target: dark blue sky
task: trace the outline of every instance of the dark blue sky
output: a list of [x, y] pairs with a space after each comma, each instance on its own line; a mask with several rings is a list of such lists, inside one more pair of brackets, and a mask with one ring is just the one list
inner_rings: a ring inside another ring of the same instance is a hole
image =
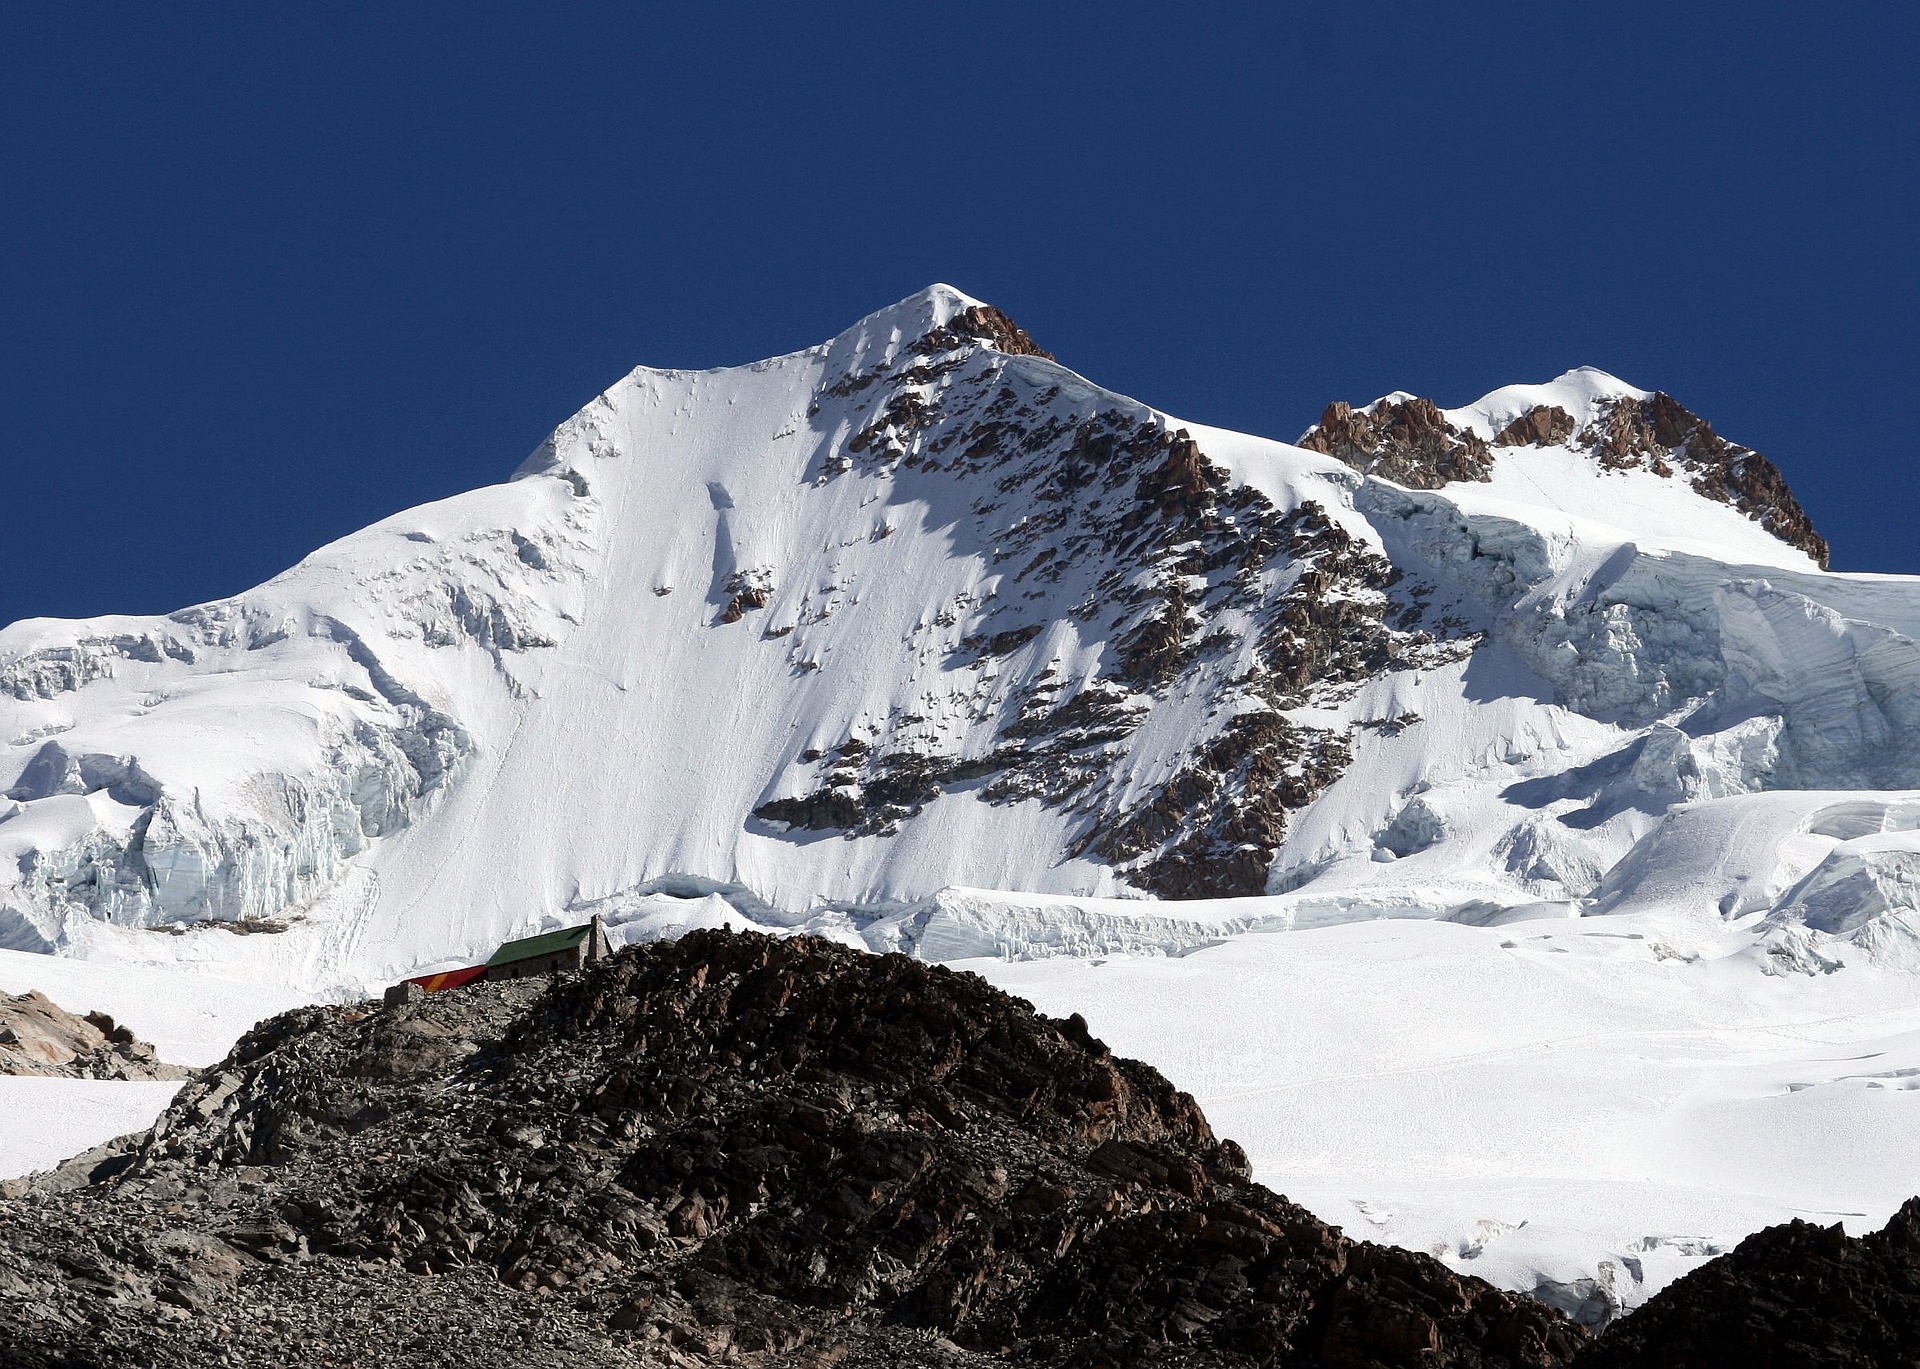
[[333, 537], [405, 506], [504, 477], [549, 429], [630, 366], [735, 363], [809, 344], [934, 279], [999, 303], [1069, 364], [1106, 384], [1190, 418], [1293, 438], [1327, 401], [1407, 388], [1456, 405], [1498, 385], [1589, 363], [1674, 395], [1783, 466], [1846, 568], [1920, 571], [1910, 380], [1915, 370], [1916, 8], [1905, 5], [913, 5], [509, 6], [474, 4], [14, 5], [0, 23], [0, 618], [169, 609], [246, 588]]

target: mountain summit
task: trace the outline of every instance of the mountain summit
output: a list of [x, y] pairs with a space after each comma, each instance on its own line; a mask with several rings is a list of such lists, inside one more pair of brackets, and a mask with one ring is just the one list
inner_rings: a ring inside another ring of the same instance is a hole
[[1858, 845], [1914, 807], [1813, 793], [1914, 786], [1918, 595], [1897, 579], [1823, 573], [1826, 549], [1774, 466], [1670, 400], [1587, 368], [1451, 410], [1406, 394], [1330, 408], [1296, 446], [1187, 423], [1083, 380], [992, 305], [935, 285], [808, 350], [738, 368], [632, 371], [560, 426], [509, 482], [405, 512], [327, 547], [254, 591], [161, 617], [19, 622], [0, 632], [0, 942], [97, 956], [152, 928], [286, 928], [221, 949], [309, 987], [375, 981], [588, 911], [649, 928], [669, 895], [699, 919], [814, 927], [862, 944], [1009, 950], [1029, 934], [964, 909], [953, 888], [1183, 900], [1288, 893], [1291, 917], [1408, 900], [1441, 915], [1559, 898], [1623, 907], [1674, 884], [1660, 851], [1703, 823], [1755, 829], [1743, 803], [1793, 790], [1760, 828], [1831, 832], [1831, 843], [1688, 884], [1683, 895], [1852, 936], [1871, 918], [1833, 912], [1831, 888], [1882, 888], [1906, 853]]

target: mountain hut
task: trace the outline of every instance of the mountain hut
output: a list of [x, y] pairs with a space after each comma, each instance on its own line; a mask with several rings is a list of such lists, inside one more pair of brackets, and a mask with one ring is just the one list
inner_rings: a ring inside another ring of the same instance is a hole
[[559, 971], [575, 970], [611, 955], [610, 945], [600, 917], [596, 914], [589, 923], [504, 943], [485, 964], [485, 976], [489, 981], [520, 978]]
[[585, 924], [503, 943], [484, 965], [410, 978], [386, 990], [385, 1000], [388, 1005], [405, 1004], [429, 993], [442, 991], [485, 980], [508, 980], [577, 969], [611, 955], [610, 943], [599, 915], [594, 916]]

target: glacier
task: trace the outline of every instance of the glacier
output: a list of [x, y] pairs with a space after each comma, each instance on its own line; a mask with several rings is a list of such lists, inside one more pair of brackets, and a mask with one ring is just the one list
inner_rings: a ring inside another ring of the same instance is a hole
[[[1838, 572], [1773, 467], [1668, 399], [1587, 367], [1448, 410], [1406, 393], [1335, 407], [1294, 444], [1186, 422], [1074, 374], [989, 304], [936, 285], [795, 354], [716, 371], [633, 370], [560, 426], [507, 482], [394, 515], [241, 594], [164, 616], [21, 621], [0, 629], [0, 980], [80, 996], [203, 1059], [272, 1007], [366, 995], [400, 976], [482, 959], [501, 940], [600, 914], [621, 941], [723, 925], [814, 935], [971, 966], [1168, 1070], [1252, 1153], [1263, 1178], [1336, 1219], [1601, 1316], [1632, 1305], [1693, 1262], [1784, 1213], [1833, 1212], [1871, 1228], [1920, 1185], [1910, 1147], [1920, 1028], [1920, 579]], [[163, 987], [191, 979], [199, 1015], [177, 1023]]]

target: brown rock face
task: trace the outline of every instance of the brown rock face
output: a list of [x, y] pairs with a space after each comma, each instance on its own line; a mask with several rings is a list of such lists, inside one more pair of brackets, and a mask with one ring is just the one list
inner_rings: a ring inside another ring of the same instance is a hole
[[1534, 406], [1511, 421], [1494, 439], [1493, 446], [1552, 445], [1565, 443], [1573, 434], [1575, 425], [1571, 415], [1557, 406]]
[[1578, 1363], [1581, 1369], [1640, 1369], [1651, 1366], [1700, 1369], [1882, 1369], [1920, 1363], [1920, 1197], [1909, 1201], [1882, 1231], [1852, 1240], [1839, 1225], [1825, 1228], [1798, 1220], [1754, 1234], [1730, 1253], [1673, 1283], [1630, 1317], [1614, 1325]]
[[[1007, 576], [990, 598], [954, 604], [941, 648], [958, 671], [1006, 667], [1005, 696], [982, 689], [972, 717], [997, 720], [990, 748], [962, 750], [920, 714], [890, 718], [858, 751], [806, 752], [751, 816], [781, 832], [839, 830], [851, 836], [891, 836], [940, 795], [964, 785], [989, 804], [1033, 799], [1076, 816], [1070, 855], [1106, 862], [1137, 887], [1174, 898], [1261, 894], [1290, 812], [1307, 804], [1350, 760], [1347, 733], [1282, 718], [1302, 703], [1332, 704], [1382, 670], [1451, 660], [1472, 647], [1457, 624], [1431, 624], [1392, 567], [1312, 502], [1289, 510], [1232, 477], [1192, 433], [1125, 403], [1063, 404], [1060, 386], [1006, 360], [1026, 336], [995, 311], [972, 310], [914, 343], [907, 362], [834, 378], [817, 398], [847, 401], [845, 446], [824, 459], [821, 480], [881, 473], [918, 482], [931, 504], [946, 504], [956, 541], [982, 547]], [[1131, 741], [1157, 704], [1174, 693], [1207, 698], [1224, 724], [1150, 793], [1128, 779]], [[1025, 669], [1039, 652], [1068, 635], [1105, 644], [1093, 679]], [[1437, 412], [1428, 404], [1391, 429], [1398, 441], [1428, 442]]]
[[0, 993], [0, 1074], [127, 1080], [167, 1080], [187, 1078], [191, 1071], [159, 1061], [150, 1045], [136, 1040], [132, 1032], [101, 1011], [81, 1016], [66, 1011], [36, 991], [16, 997]]
[[1472, 431], [1453, 426], [1430, 399], [1383, 400], [1368, 411], [1357, 411], [1343, 401], [1330, 404], [1317, 424], [1300, 439], [1299, 446], [1332, 456], [1359, 471], [1381, 477], [1412, 488], [1436, 489], [1457, 480], [1488, 481], [1493, 458], [1487, 443]]
[[1077, 1018], [1053, 1022], [973, 976], [817, 941], [707, 932], [621, 954], [575, 978], [473, 987], [396, 1008], [310, 1008], [262, 1024], [89, 1187], [0, 1200], [0, 1283], [12, 1314], [0, 1320], [0, 1363], [124, 1366], [343, 1364], [509, 1366], [1216, 1366], [1565, 1366], [1588, 1338], [1545, 1306], [1453, 1274], [1429, 1257], [1356, 1243], [1250, 1179], [1243, 1152], [1213, 1135], [1195, 1103], [1147, 1066], [1114, 1057]]
[[988, 305], [975, 305], [955, 319], [952, 326], [964, 335], [975, 337], [1009, 354], [1038, 356], [1051, 360], [1053, 355], [1038, 345], [1025, 330], [998, 309]]
[[1031, 355], [1053, 360], [1053, 354], [1040, 347], [1027, 332], [1002, 311], [990, 305], [973, 305], [953, 318], [946, 327], [934, 330], [918, 343], [918, 350], [928, 353], [946, 351], [968, 340], [983, 342], [1001, 352], [1011, 355]]
[[[1308, 806], [1351, 762], [1348, 736], [1295, 724], [1280, 711], [1416, 661], [1439, 659], [1460, 645], [1437, 643], [1423, 633], [1397, 631], [1388, 623], [1386, 590], [1395, 583], [1395, 571], [1309, 501], [1269, 524], [1270, 549], [1301, 569], [1290, 587], [1263, 604], [1254, 689], [1273, 710], [1241, 713], [1148, 800], [1093, 833], [1082, 848], [1129, 869], [1134, 882], [1162, 897], [1178, 899], [1263, 894], [1268, 869], [1286, 834], [1288, 813]], [[1185, 639], [1171, 625], [1185, 621], [1187, 603], [1176, 595], [1162, 618], [1148, 622], [1159, 634], [1123, 644], [1151, 665], [1146, 647], [1171, 655]], [[1122, 654], [1130, 669], [1141, 670], [1144, 663]]]

